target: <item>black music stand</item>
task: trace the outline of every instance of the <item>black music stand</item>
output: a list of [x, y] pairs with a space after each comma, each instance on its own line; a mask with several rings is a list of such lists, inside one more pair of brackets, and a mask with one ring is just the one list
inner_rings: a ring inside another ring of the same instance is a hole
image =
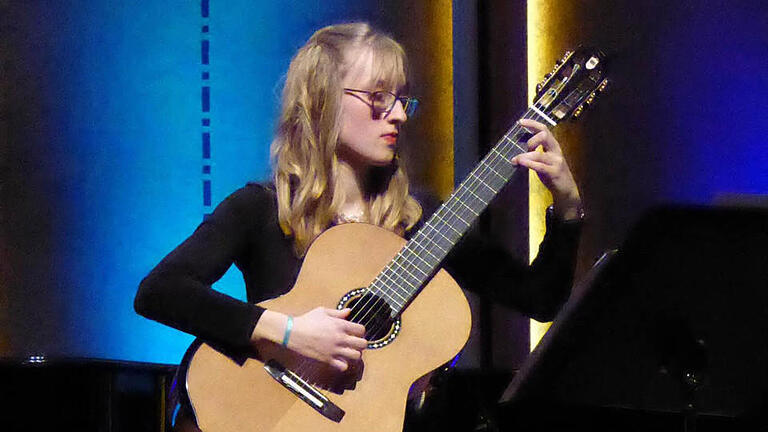
[[768, 430], [768, 320], [768, 211], [757, 209], [735, 209], [664, 207], [648, 213], [632, 231], [618, 254], [613, 254], [598, 264], [567, 305], [502, 396], [497, 415], [499, 429], [540, 431], [581, 430], [649, 431]]

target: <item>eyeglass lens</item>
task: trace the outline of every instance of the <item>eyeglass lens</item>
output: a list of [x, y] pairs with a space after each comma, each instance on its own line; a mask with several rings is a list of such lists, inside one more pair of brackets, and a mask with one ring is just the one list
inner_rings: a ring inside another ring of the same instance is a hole
[[373, 107], [377, 112], [387, 113], [391, 112], [397, 100], [400, 100], [404, 111], [407, 116], [411, 116], [415, 111], [418, 104], [418, 100], [414, 98], [403, 96], [399, 97], [389, 92], [383, 91], [376, 91], [371, 94]]

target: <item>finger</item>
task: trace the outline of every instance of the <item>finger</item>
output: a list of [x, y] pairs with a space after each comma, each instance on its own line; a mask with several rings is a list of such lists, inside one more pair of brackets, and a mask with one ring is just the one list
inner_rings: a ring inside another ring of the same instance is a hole
[[548, 139], [549, 132], [545, 130], [537, 133], [530, 138], [528, 140], [526, 144], [529, 151], [536, 149], [540, 145], [545, 146], [546, 151], [546, 143]]
[[344, 330], [347, 334], [360, 337], [364, 337], [365, 333], [365, 327], [360, 324], [348, 321], [346, 320]]
[[515, 157], [518, 161], [523, 160], [527, 160], [539, 162], [550, 165], [554, 170], [562, 160], [562, 156], [551, 153], [549, 153], [534, 151], [521, 154]]
[[518, 122], [534, 135], [527, 141], [529, 150], [535, 149], [538, 145], [542, 145], [545, 151], [554, 152], [561, 154], [561, 148], [558, 141], [554, 137], [547, 127], [546, 125], [529, 119], [522, 119]]
[[532, 133], [542, 132], [540, 131], [548, 130], [547, 126], [537, 121], [530, 119], [524, 119], [519, 119], [519, 124], [527, 129]]
[[545, 174], [543, 175], [551, 176], [550, 170], [550, 166], [546, 164], [541, 162], [528, 159], [523, 159], [521, 158], [518, 162], [520, 166], [523, 166], [530, 169], [535, 171], [540, 174]]
[[554, 137], [549, 131], [544, 131], [538, 133], [529, 139], [527, 143], [529, 150], [533, 150], [540, 145], [541, 145], [545, 152], [562, 155], [562, 151], [558, 141]]
[[335, 358], [332, 358], [330, 362], [330, 366], [339, 371], [342, 372], [346, 371], [348, 368], [348, 362], [342, 359], [334, 357]]
[[368, 344], [367, 340], [359, 337], [349, 336], [345, 342], [348, 347], [355, 349], [359, 351], [367, 348]]
[[324, 310], [326, 314], [333, 317], [338, 318], [344, 319], [350, 314], [351, 310], [350, 308], [345, 308], [340, 310], [328, 308], [325, 308]]
[[348, 364], [350, 360], [351, 361], [355, 361], [361, 359], [362, 355], [360, 351], [350, 348], [342, 348], [337, 351], [336, 358], [342, 357]]

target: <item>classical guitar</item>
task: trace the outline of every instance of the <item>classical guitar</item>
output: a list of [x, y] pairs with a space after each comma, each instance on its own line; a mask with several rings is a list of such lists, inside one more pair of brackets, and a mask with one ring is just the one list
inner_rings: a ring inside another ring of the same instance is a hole
[[[509, 161], [518, 154], [527, 151], [522, 140], [528, 132], [516, 122], [417, 233], [407, 242], [391, 232], [368, 224], [345, 224], [329, 229], [315, 240], [308, 251], [294, 287], [286, 295], [260, 303], [263, 307], [292, 315], [299, 315], [319, 305], [338, 308], [351, 307], [350, 319], [366, 326], [369, 349], [364, 352], [363, 365], [343, 374], [274, 346], [261, 350], [259, 357], [233, 358], [198, 340], [191, 346], [182, 364], [183, 399], [203, 432], [260, 431], [397, 431], [402, 430], [407, 393], [412, 382], [453, 358], [465, 344], [471, 327], [470, 310], [461, 290], [445, 271], [439, 269], [442, 260], [513, 174], [515, 167]], [[539, 86], [537, 98], [522, 116], [553, 126], [580, 113], [606, 85], [602, 53], [581, 48], [565, 55]]]

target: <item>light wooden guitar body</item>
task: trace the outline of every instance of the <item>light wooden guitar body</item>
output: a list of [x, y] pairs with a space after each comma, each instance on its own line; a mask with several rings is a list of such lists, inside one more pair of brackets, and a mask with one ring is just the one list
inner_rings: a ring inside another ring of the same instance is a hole
[[[327, 419], [271, 377], [263, 368], [264, 363], [256, 359], [249, 359], [241, 366], [204, 343], [189, 361], [186, 376], [187, 391], [200, 428], [205, 432], [273, 431], [352, 431], [356, 432], [371, 431], [392, 432], [402, 430], [408, 390], [414, 381], [452, 359], [466, 343], [471, 325], [470, 310], [466, 299], [459, 287], [445, 271], [440, 270], [402, 314], [402, 327], [397, 338], [384, 348], [366, 350], [363, 355], [364, 373], [354, 389], [339, 394], [328, 392], [323, 393], [347, 413], [339, 423]], [[310, 248], [295, 285], [288, 294], [259, 304], [269, 309], [296, 316], [319, 306], [335, 308], [340, 299], [351, 290], [367, 286], [404, 245], [405, 240], [382, 228], [365, 224], [344, 224], [330, 229], [317, 238]], [[275, 357], [292, 367], [292, 359], [280, 358], [280, 349], [260, 353], [264, 360]]]

